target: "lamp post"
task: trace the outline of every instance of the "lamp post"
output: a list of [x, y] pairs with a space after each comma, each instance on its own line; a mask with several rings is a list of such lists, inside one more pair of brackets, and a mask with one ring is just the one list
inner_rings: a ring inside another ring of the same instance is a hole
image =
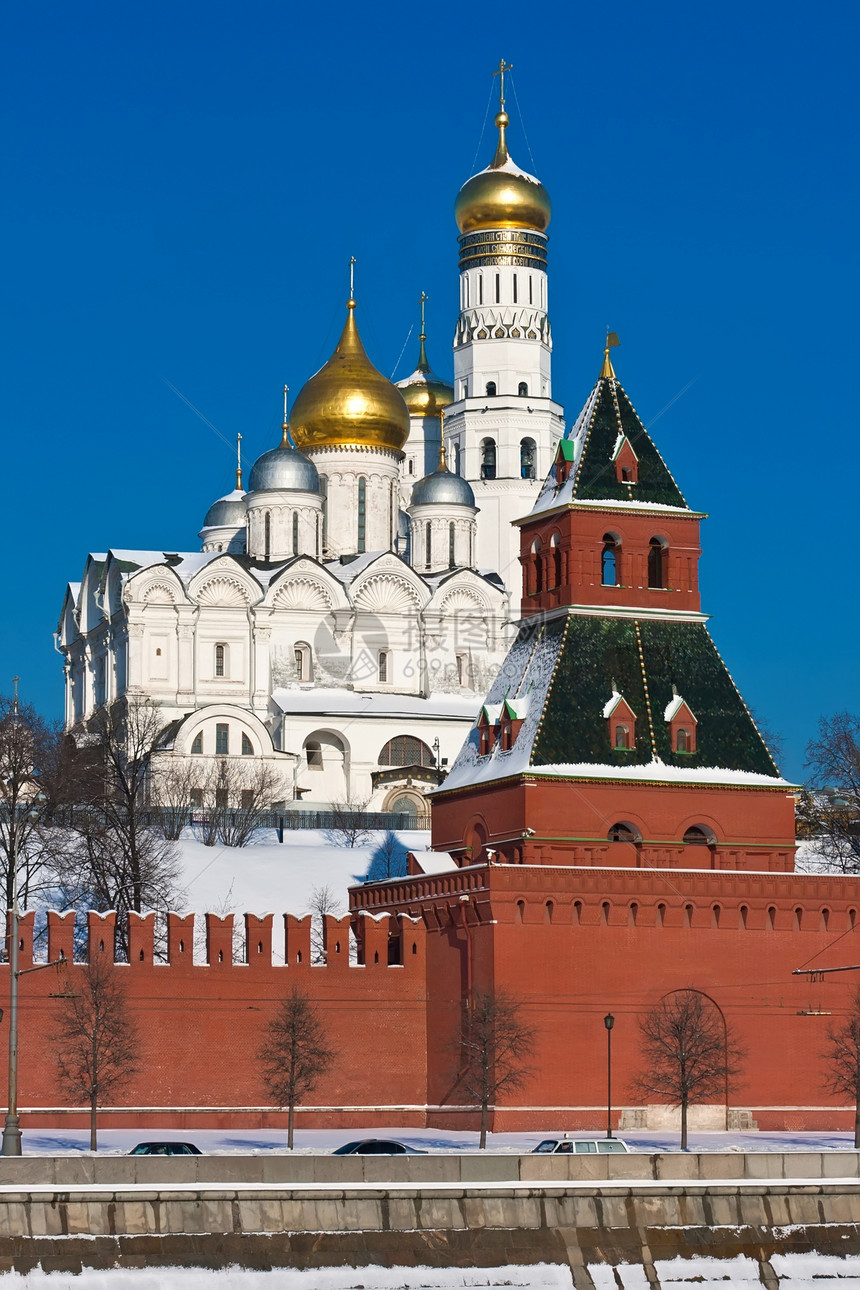
[[20, 830], [25, 821], [37, 820], [45, 800], [44, 794], [39, 793], [36, 797], [37, 806], [18, 811], [10, 807], [9, 834], [10, 839], [9, 858], [12, 881], [12, 899], [9, 914], [9, 956], [10, 978], [8, 1068], [8, 1099], [0, 1152], [4, 1156], [21, 1156], [22, 1150], [18, 1111], [18, 1012], [19, 974], [19, 925], [18, 892]]
[[609, 1013], [604, 1016], [604, 1024], [607, 1035], [607, 1131], [606, 1135], [610, 1140], [613, 1136], [612, 1129], [612, 1104], [611, 1081], [611, 1036], [615, 1018]]

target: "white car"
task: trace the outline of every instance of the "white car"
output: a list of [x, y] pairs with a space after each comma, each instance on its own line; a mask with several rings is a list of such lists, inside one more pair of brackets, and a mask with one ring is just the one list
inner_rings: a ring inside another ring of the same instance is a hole
[[621, 1139], [604, 1137], [593, 1139], [547, 1139], [542, 1141], [533, 1149], [533, 1153], [554, 1154], [606, 1154], [629, 1153], [629, 1146]]

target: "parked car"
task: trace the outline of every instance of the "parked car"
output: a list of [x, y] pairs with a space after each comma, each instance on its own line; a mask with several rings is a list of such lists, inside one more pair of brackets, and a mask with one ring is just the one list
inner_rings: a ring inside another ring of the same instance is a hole
[[620, 1139], [614, 1138], [580, 1139], [547, 1139], [542, 1141], [533, 1149], [533, 1153], [556, 1154], [605, 1154], [628, 1153], [630, 1149], [626, 1143]]
[[201, 1151], [193, 1143], [174, 1141], [154, 1141], [138, 1143], [129, 1153], [131, 1155], [188, 1156], [202, 1155]]
[[334, 1150], [332, 1154], [341, 1155], [391, 1155], [414, 1154], [427, 1154], [423, 1149], [408, 1146], [394, 1140], [366, 1139], [347, 1143]]

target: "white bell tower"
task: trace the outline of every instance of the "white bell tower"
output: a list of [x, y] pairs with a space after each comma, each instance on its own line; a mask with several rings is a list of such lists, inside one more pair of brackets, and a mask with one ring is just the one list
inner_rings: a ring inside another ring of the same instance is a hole
[[516, 167], [507, 150], [504, 75], [511, 68], [502, 61], [496, 74], [500, 75], [500, 110], [494, 121], [500, 134], [492, 164], [468, 180], [458, 195], [455, 212], [460, 234], [460, 310], [454, 338], [454, 401], [447, 411], [446, 424], [453, 469], [471, 483], [481, 512], [477, 540], [477, 567], [498, 569], [509, 589], [520, 586], [519, 535], [511, 523], [530, 512], [564, 429], [563, 408], [551, 398], [551, 336], [547, 297], [547, 228], [551, 213], [550, 197], [538, 179]]

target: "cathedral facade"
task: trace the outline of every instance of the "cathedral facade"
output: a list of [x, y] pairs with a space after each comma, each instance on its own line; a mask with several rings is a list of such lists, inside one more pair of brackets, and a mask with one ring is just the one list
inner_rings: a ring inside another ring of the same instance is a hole
[[81, 582], [68, 585], [57, 642], [65, 660], [67, 730], [83, 729], [99, 707], [134, 694], [155, 700], [165, 718], [159, 763], [197, 763], [202, 783], [214, 758], [243, 758], [269, 765], [277, 781], [272, 804], [349, 803], [414, 815], [424, 812], [424, 792], [440, 782], [478, 713], [482, 697], [506, 654], [519, 574], [515, 520], [533, 504], [563, 428], [562, 408], [552, 400], [546, 262], [550, 201], [542, 184], [515, 166], [507, 151], [505, 112], [497, 117], [498, 143], [491, 165], [463, 185], [455, 213], [460, 231], [460, 308], [454, 339], [455, 386], [432, 373], [422, 321], [417, 370], [394, 386], [370, 363], [359, 334], [351, 293], [342, 334], [331, 358], [301, 389], [279, 443], [253, 463], [245, 490], [239, 470], [235, 489], [212, 504], [202, 525], [198, 552], [113, 550], [89, 555]]

